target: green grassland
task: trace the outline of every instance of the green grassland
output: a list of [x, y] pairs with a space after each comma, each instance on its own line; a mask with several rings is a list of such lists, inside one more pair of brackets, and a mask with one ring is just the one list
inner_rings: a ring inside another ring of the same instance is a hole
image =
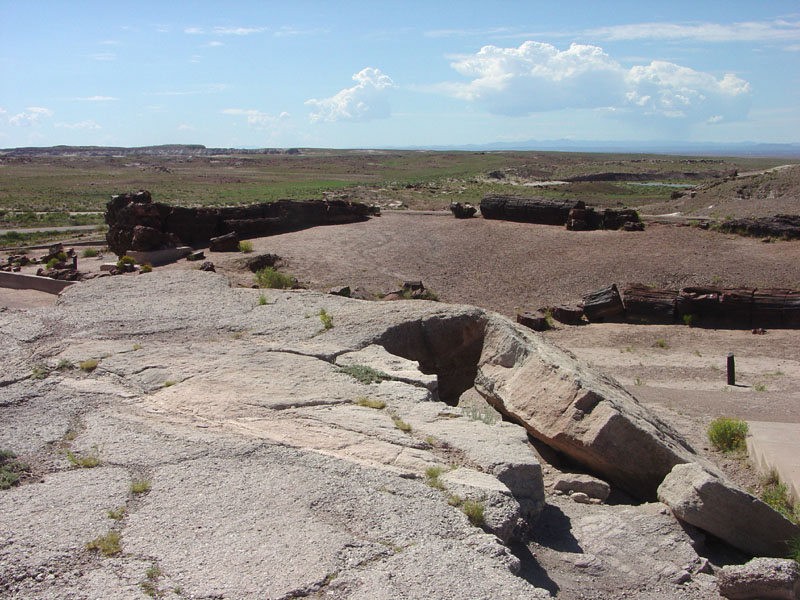
[[[525, 182], [559, 179], [601, 172], [652, 173], [657, 181], [701, 183], [704, 173], [734, 169], [755, 170], [790, 162], [785, 159], [707, 158], [669, 156], [538, 152], [337, 151], [311, 149], [298, 154], [201, 156], [51, 157], [0, 157], [0, 226], [49, 226], [98, 223], [100, 215], [76, 215], [69, 212], [103, 212], [111, 194], [148, 189], [156, 200], [186, 206], [247, 204], [286, 198], [321, 198], [323, 193], [365, 202], [401, 202], [404, 207], [419, 209], [444, 208], [453, 200], [477, 203], [486, 193], [503, 193], [560, 198], [580, 198], [599, 206], [636, 206], [668, 197], [675, 188], [664, 186], [643, 187], [624, 182], [586, 182], [544, 187], [525, 186]], [[500, 180], [485, 177], [492, 171], [504, 172]], [[674, 174], [689, 172], [697, 176], [675, 179]]]

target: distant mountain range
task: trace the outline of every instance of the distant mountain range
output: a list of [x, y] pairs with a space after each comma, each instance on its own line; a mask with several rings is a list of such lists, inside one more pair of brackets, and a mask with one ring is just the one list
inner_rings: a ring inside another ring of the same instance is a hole
[[[763, 156], [800, 158], [800, 143], [788, 143], [784, 144], [745, 142], [731, 143], [709, 142], [638, 141], [594, 141], [561, 139], [557, 140], [534, 140], [515, 142], [498, 142], [486, 144], [414, 146], [380, 148], [387, 150], [475, 151], [553, 151], [599, 153], [631, 153], [736, 156]], [[291, 148], [287, 149], [271, 148], [246, 149], [240, 148], [209, 148], [202, 145], [188, 145], [171, 144], [164, 145], [136, 147], [69, 146], [35, 147], [0, 149], [0, 156], [200, 156], [246, 154], [299, 154], [303, 149]]]
[[610, 153], [634, 153], [733, 156], [767, 156], [800, 158], [800, 143], [789, 143], [785, 144], [746, 142], [729, 143], [711, 142], [640, 141], [596, 141], [560, 139], [558, 140], [533, 140], [514, 142], [498, 142], [487, 144], [475, 144], [455, 146], [429, 146], [409, 147], [404, 149], [455, 151], [546, 151]]

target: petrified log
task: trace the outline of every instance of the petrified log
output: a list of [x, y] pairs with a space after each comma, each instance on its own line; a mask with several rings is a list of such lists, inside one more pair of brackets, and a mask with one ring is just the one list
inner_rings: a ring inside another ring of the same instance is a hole
[[517, 322], [535, 331], [543, 331], [548, 329], [548, 325], [546, 315], [540, 311], [536, 311], [534, 312], [522, 312], [518, 313], [516, 318]]
[[210, 239], [210, 243], [209, 250], [213, 252], [233, 252], [238, 251], [239, 239], [238, 235], [234, 232]]
[[627, 285], [623, 292], [624, 302], [627, 318], [644, 322], [673, 323], [677, 315], [677, 302], [679, 291], [652, 287], [637, 283], [632, 283]]
[[626, 223], [639, 223], [640, 219], [638, 213], [632, 209], [623, 209], [619, 210], [615, 209], [605, 209], [602, 216], [603, 222], [602, 224], [605, 229], [613, 230], [617, 230], [624, 227]]
[[589, 321], [599, 321], [624, 313], [624, 307], [616, 283], [611, 285], [591, 292], [583, 296], [583, 306], [584, 312]]
[[800, 215], [779, 214], [772, 217], [746, 218], [729, 220], [718, 224], [715, 228], [722, 232], [759, 237], [773, 237], [787, 239], [800, 239]]
[[541, 224], [560, 225], [565, 225], [569, 217], [570, 210], [577, 208], [582, 210], [586, 205], [581, 201], [561, 201], [537, 198], [529, 198], [507, 195], [487, 195], [481, 201], [480, 208], [482, 215], [488, 219], [500, 219]]
[[455, 218], [464, 219], [473, 217], [476, 213], [477, 209], [469, 203], [451, 202], [449, 207]]
[[562, 323], [572, 325], [580, 323], [581, 320], [584, 314], [583, 308], [574, 306], [558, 305], [560, 306], [554, 306], [549, 308], [551, 314], [554, 319]]

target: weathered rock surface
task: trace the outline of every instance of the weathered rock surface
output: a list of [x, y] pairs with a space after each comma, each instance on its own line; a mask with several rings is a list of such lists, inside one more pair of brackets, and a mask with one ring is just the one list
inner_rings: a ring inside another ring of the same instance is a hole
[[727, 566], [722, 568], [718, 577], [720, 592], [723, 596], [732, 600], [797, 600], [800, 596], [800, 564], [790, 559], [755, 558], [744, 565]]
[[658, 489], [658, 498], [668, 505], [677, 518], [708, 532], [751, 555], [781, 557], [786, 556], [788, 549], [787, 542], [800, 534], [800, 528], [757, 498], [740, 489], [697, 464], [683, 464], [675, 467]]
[[[486, 424], [436, 400], [437, 377], [374, 343], [388, 328], [406, 323], [408, 314], [471, 318], [481, 311], [418, 302], [378, 304], [307, 292], [268, 292], [269, 304], [259, 304], [260, 291], [230, 288], [224, 278], [209, 272], [155, 272], [149, 278], [121, 277], [91, 281], [46, 310], [0, 313], [0, 348], [7, 352], [0, 397], [0, 446], [14, 450], [42, 476], [0, 495], [0, 594], [5, 598], [140, 598], [147, 570], [156, 566], [162, 571], [153, 583], [161, 595], [180, 587], [183, 597], [291, 597], [314, 594], [322, 598], [472, 597], [547, 598], [548, 594], [515, 575], [521, 562], [493, 536], [473, 526], [459, 509], [447, 503], [447, 494], [424, 484], [425, 468], [458, 464], [498, 490], [514, 511], [515, 532], [525, 531], [543, 506], [541, 471], [522, 428], [508, 423]], [[109, 531], [120, 531], [121, 552], [106, 558], [87, 551], [85, 543]], [[351, 363], [385, 370], [391, 379], [367, 385], [338, 369]], [[96, 454], [101, 460], [97, 469], [75, 469], [64, 452], [80, 456]], [[34, 360], [52, 369], [44, 379], [28, 379]], [[325, 330], [315, 315], [323, 308], [335, 317], [333, 329]], [[151, 489], [139, 495], [128, 492], [133, 479], [147, 479]], [[55, 365], [98, 359], [92, 372]], [[363, 397], [384, 403], [382, 409], [357, 404]], [[107, 511], [125, 509], [120, 520], [109, 519]]]

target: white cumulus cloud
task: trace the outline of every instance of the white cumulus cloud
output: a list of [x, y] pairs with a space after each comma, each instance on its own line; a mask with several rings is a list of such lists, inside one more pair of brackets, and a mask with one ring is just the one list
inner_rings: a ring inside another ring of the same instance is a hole
[[339, 121], [347, 121], [360, 122], [389, 117], [391, 112], [387, 96], [388, 90], [396, 86], [390, 77], [382, 73], [379, 69], [368, 67], [353, 75], [353, 79], [357, 84], [352, 87], [343, 89], [331, 97], [320, 99], [309, 99], [304, 103], [312, 108], [311, 116], [311, 122], [326, 121], [332, 122]]
[[35, 125], [39, 124], [42, 119], [52, 117], [54, 113], [49, 109], [41, 107], [29, 107], [25, 110], [14, 115], [9, 118], [9, 124], [22, 127]]
[[613, 108], [621, 114], [635, 114], [661, 118], [683, 118], [699, 121], [712, 120], [716, 122], [744, 117], [749, 107], [750, 84], [730, 73], [720, 78], [666, 61], [654, 61], [647, 65], [626, 69], [598, 46], [573, 44], [567, 50], [560, 50], [550, 44], [527, 40], [517, 48], [485, 46], [475, 54], [455, 56], [451, 67], [470, 80], [466, 82], [441, 84], [438, 88], [453, 96], [482, 104], [490, 113], [519, 116], [550, 110], [572, 109]]

